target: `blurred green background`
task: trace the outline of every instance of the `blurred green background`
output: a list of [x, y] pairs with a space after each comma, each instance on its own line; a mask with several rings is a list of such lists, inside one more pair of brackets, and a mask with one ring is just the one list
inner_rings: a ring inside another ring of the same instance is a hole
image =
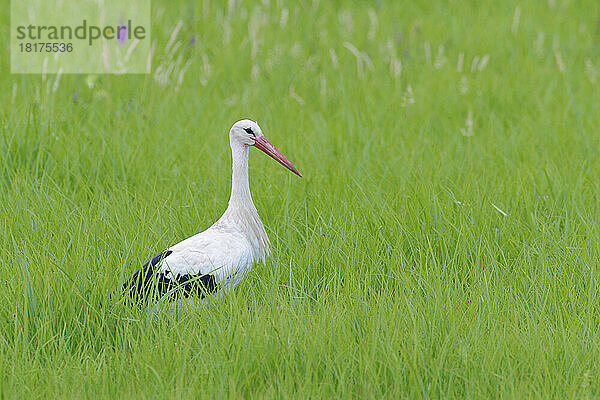
[[[4, 48], [0, 71], [0, 388], [5, 398], [500, 398], [595, 398], [600, 396], [600, 201], [599, 197], [600, 7], [596, 1], [446, 2], [282, 1], [152, 1], [153, 73], [146, 75], [9, 75], [9, 5], [0, 6]], [[229, 126], [241, 118], [257, 119], [267, 137], [304, 173], [302, 181], [254, 150], [249, 163], [253, 198], [273, 244], [266, 266], [258, 264], [229, 298], [189, 313], [131, 309], [110, 296], [133, 271], [164, 248], [210, 226], [225, 210], [230, 188]]]

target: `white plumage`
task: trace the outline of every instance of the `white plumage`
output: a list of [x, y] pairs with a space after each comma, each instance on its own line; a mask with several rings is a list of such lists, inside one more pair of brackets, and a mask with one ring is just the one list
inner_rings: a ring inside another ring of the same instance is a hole
[[174, 293], [181, 287], [185, 296], [195, 294], [202, 298], [206, 291], [211, 292], [221, 291], [225, 293], [237, 286], [256, 262], [263, 260], [269, 253], [269, 240], [252, 199], [249, 187], [248, 168], [249, 148], [254, 146], [260, 149], [299, 176], [299, 172], [276, 148], [267, 141], [257, 123], [249, 120], [242, 120], [235, 123], [230, 131], [230, 141], [233, 163], [231, 194], [228, 207], [219, 220], [206, 230], [188, 238], [164, 251], [148, 263], [124, 284], [124, 288], [129, 294], [141, 297], [148, 292], [152, 283], [157, 283], [158, 294]]

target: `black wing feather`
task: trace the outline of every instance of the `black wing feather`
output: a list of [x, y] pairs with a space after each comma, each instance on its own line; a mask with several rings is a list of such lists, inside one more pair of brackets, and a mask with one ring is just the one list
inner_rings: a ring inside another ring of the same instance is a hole
[[159, 298], [172, 291], [169, 297], [173, 298], [178, 295], [183, 295], [184, 297], [197, 296], [202, 299], [208, 294], [216, 292], [217, 288], [217, 282], [213, 275], [204, 275], [200, 276], [190, 275], [184, 275], [180, 276], [174, 281], [157, 272], [156, 266], [165, 258], [169, 256], [172, 252], [171, 250], [165, 250], [152, 258], [152, 260], [146, 263], [128, 280], [123, 285], [122, 289], [125, 296], [129, 296], [136, 301], [141, 301], [146, 300], [150, 297]]

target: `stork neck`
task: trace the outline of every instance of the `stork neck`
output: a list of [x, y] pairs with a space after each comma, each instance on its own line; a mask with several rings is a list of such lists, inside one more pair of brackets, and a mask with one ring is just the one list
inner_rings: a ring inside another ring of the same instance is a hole
[[252, 245], [254, 252], [255, 260], [262, 259], [269, 253], [269, 240], [251, 197], [248, 174], [249, 147], [239, 143], [230, 142], [232, 151], [232, 159], [233, 163], [231, 196], [229, 202], [229, 206], [221, 218], [216, 224], [220, 224], [229, 225], [233, 224], [239, 227], [246, 235]]
[[232, 185], [231, 196], [229, 202], [230, 207], [243, 204], [253, 204], [250, 191], [249, 184], [248, 170], [249, 148], [243, 144], [235, 143], [231, 143], [233, 167], [232, 176]]

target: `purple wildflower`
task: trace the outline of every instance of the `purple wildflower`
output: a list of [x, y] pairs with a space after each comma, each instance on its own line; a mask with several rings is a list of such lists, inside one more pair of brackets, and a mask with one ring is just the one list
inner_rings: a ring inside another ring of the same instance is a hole
[[120, 25], [118, 28], [118, 33], [117, 38], [120, 44], [124, 44], [125, 41], [127, 37], [127, 26], [125, 25]]

